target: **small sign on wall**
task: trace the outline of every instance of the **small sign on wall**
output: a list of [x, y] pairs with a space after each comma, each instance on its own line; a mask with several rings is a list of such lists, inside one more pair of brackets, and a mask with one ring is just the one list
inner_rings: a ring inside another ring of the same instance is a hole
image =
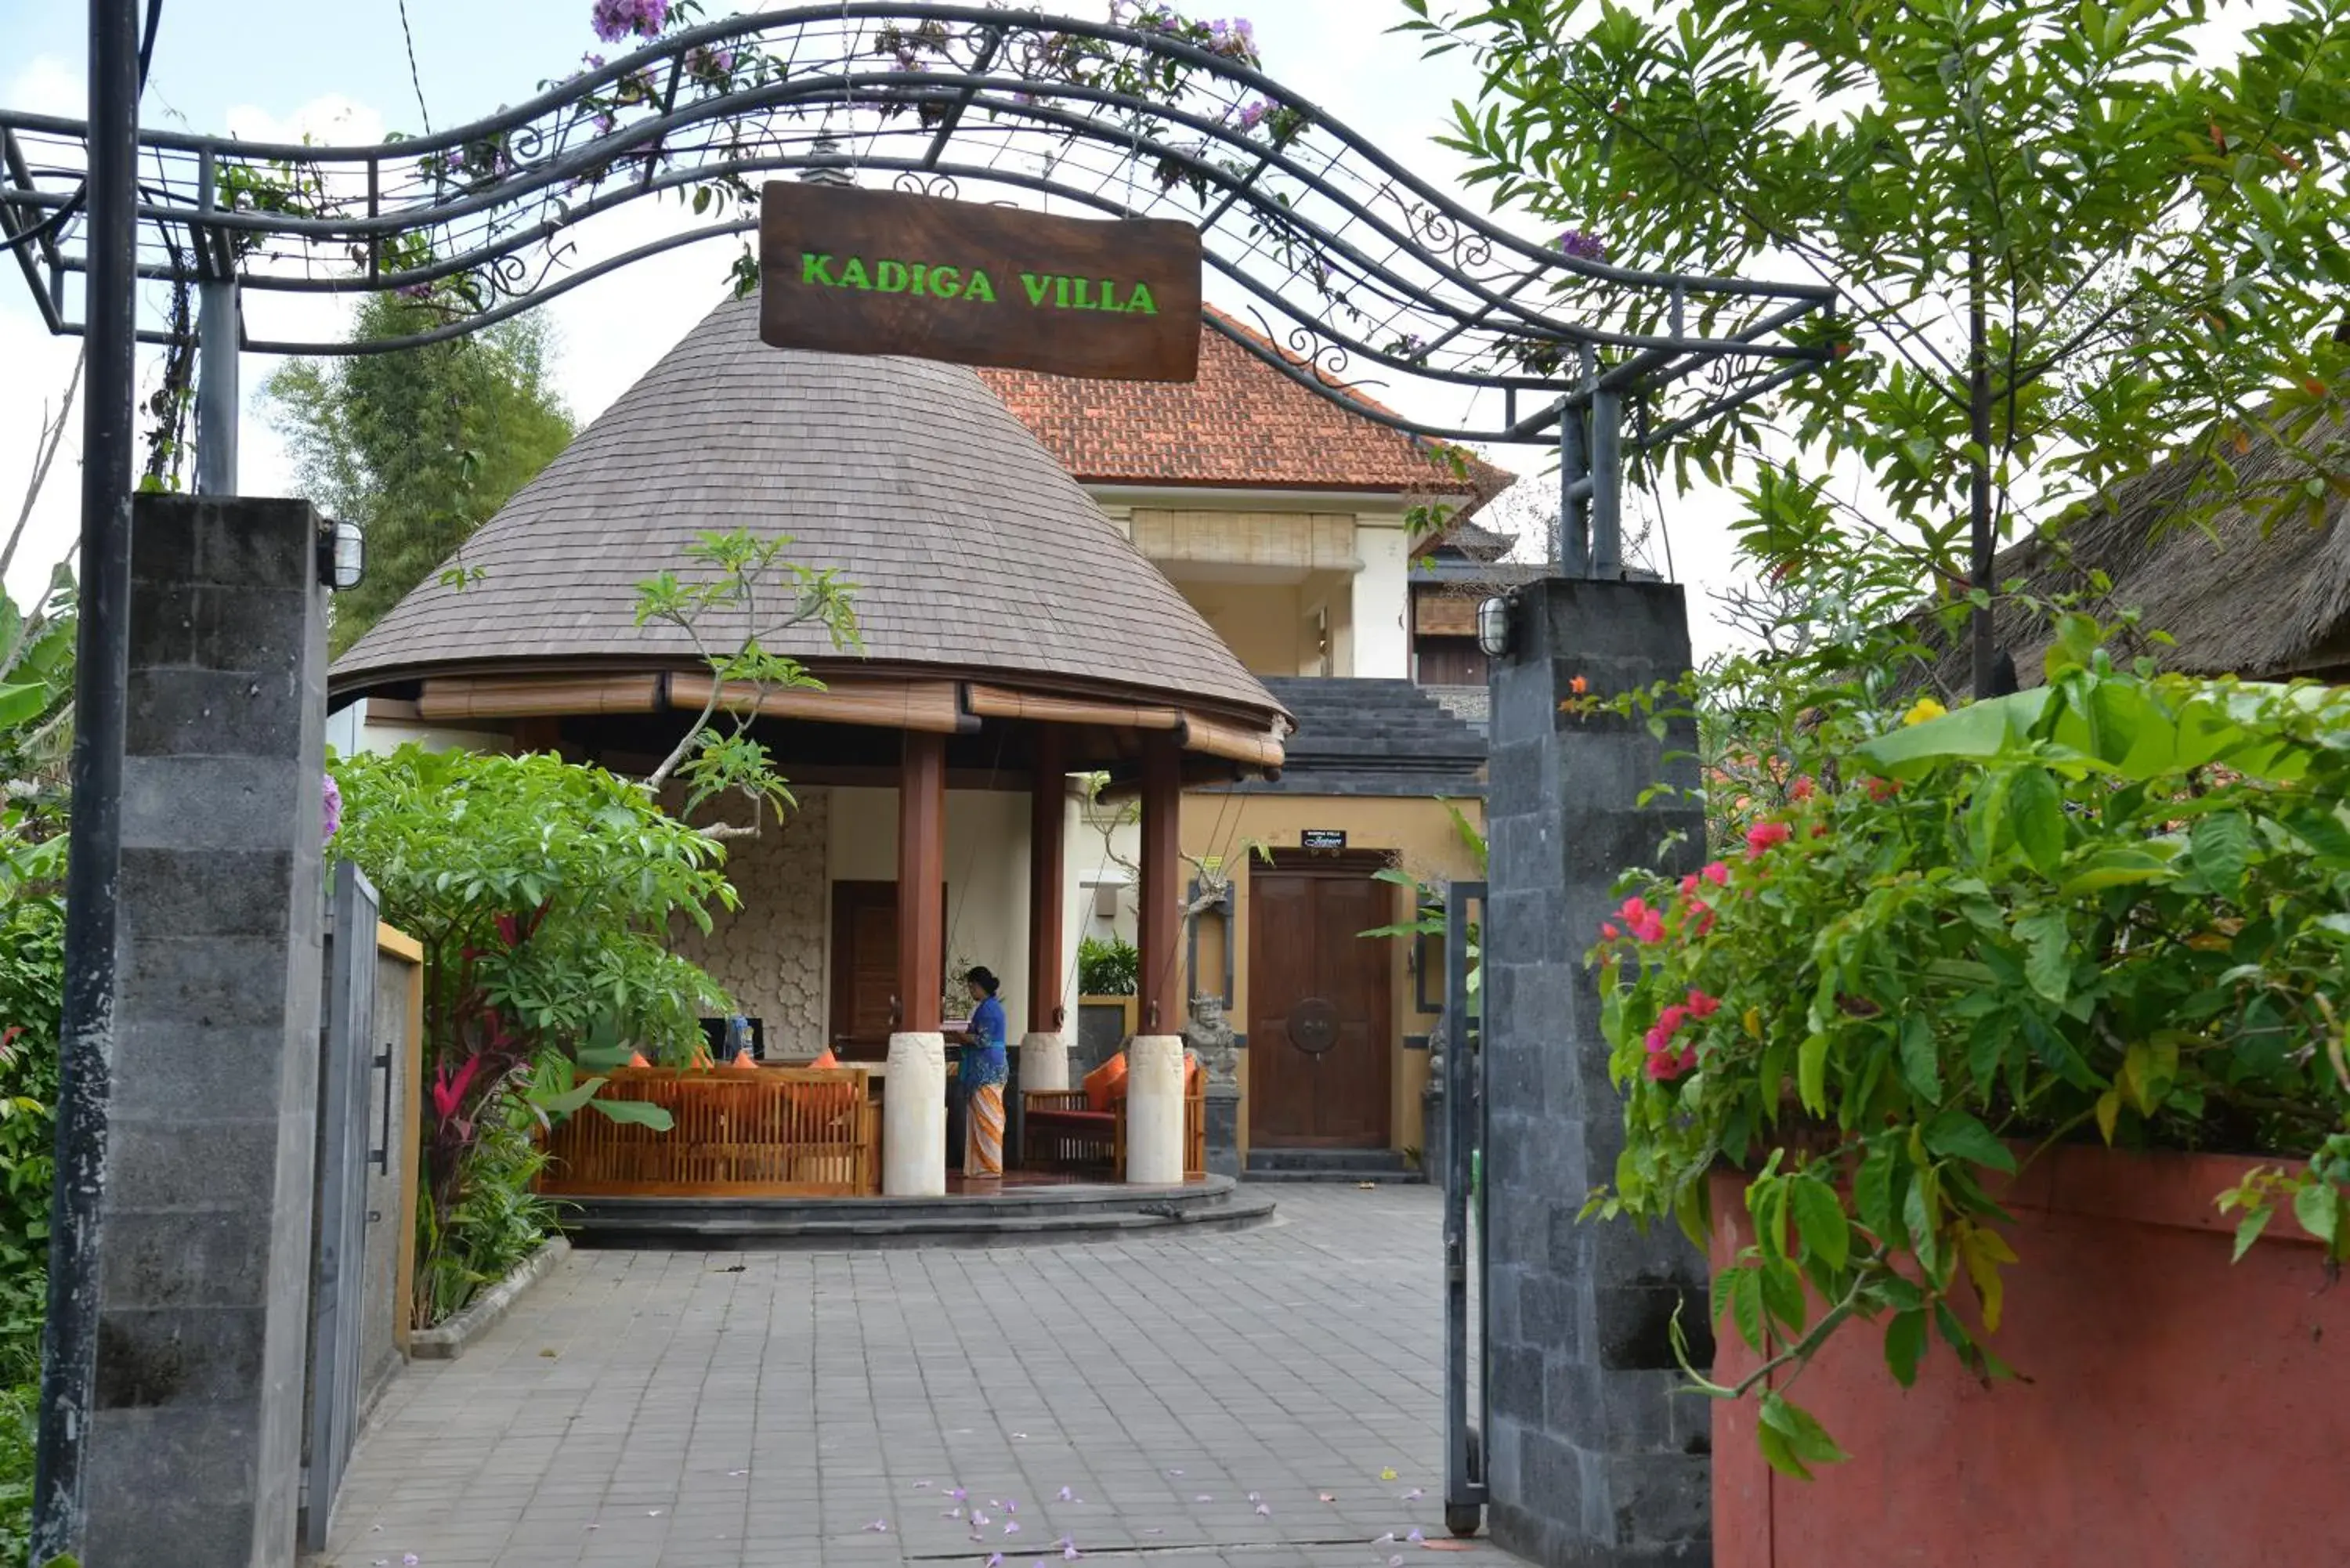
[[1347, 847], [1347, 835], [1345, 830], [1307, 828], [1301, 830], [1301, 846], [1305, 850], [1339, 851]]
[[764, 186], [761, 223], [761, 337], [768, 346], [856, 354], [911, 356], [969, 365], [1016, 368], [1080, 378], [1189, 382], [1196, 378], [1201, 312], [1201, 240], [1193, 225], [1176, 220], [1087, 220], [904, 192], [775, 181]]

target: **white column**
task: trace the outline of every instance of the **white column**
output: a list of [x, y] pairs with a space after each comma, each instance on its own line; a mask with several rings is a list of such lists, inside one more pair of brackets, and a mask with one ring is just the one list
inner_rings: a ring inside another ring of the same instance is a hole
[[1351, 667], [1339, 672], [1357, 678], [1408, 679], [1410, 673], [1409, 531], [1402, 517], [1357, 516], [1355, 533], [1356, 554], [1360, 565], [1350, 584]]
[[942, 1197], [946, 1189], [946, 1061], [942, 1033], [894, 1033], [890, 1038], [883, 1097], [883, 1195], [893, 1197]]
[[1136, 1037], [1129, 1049], [1127, 1099], [1126, 1182], [1142, 1185], [1178, 1185], [1183, 1180], [1184, 1108], [1183, 1095], [1185, 1064], [1180, 1035], [1148, 1035]]
[[1059, 1033], [1030, 1033], [1021, 1039], [1019, 1056], [1019, 1075], [1021, 1090], [1066, 1090], [1069, 1088], [1068, 1049], [1065, 1036]]

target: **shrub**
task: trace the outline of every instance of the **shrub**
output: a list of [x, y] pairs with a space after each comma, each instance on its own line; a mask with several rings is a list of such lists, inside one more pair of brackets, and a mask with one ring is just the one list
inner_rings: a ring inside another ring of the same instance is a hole
[[[1798, 757], [1788, 801], [1746, 828], [1744, 846], [1676, 885], [1638, 876], [1597, 947], [1613, 1074], [1626, 1093], [1627, 1147], [1596, 1213], [1676, 1217], [1703, 1244], [1707, 1174], [1723, 1160], [1748, 1168], [1756, 1245], [1714, 1282], [1714, 1306], [1766, 1365], [1730, 1394], [1764, 1387], [1763, 1453], [1792, 1474], [1839, 1455], [1825, 1432], [1779, 1391], [1828, 1335], [1853, 1317], [1883, 1321], [1887, 1366], [1907, 1385], [1938, 1334], [1973, 1373], [2006, 1374], [1984, 1338], [2000, 1325], [2007, 1249], [1991, 1189], [2017, 1166], [2012, 1142], [2095, 1137], [2116, 1147], [2202, 1147], [2299, 1157], [2218, 1199], [2246, 1212], [2239, 1252], [2284, 1204], [2338, 1262], [2350, 1250], [2343, 1195], [2350, 1179], [2350, 692], [2197, 680], [2115, 670], [2087, 621], [2068, 619], [2045, 686], [1949, 712], [1924, 700], [1901, 715], [1814, 706], [1815, 751]], [[1951, 1308], [1962, 1292], [1976, 1299], [1981, 1333]], [[1828, 1305], [1811, 1321], [1805, 1283]]]
[[412, 745], [335, 764], [344, 810], [333, 853], [358, 864], [378, 888], [384, 917], [424, 947], [424, 1054], [430, 1077], [423, 1162], [428, 1201], [420, 1204], [419, 1311], [426, 1323], [462, 1305], [490, 1258], [512, 1252], [530, 1214], [542, 1231], [546, 1210], [525, 1202], [532, 1166], [494, 1148], [516, 1107], [546, 1120], [591, 1106], [603, 1115], [667, 1126], [667, 1114], [650, 1106], [593, 1099], [599, 1078], [574, 1083], [573, 1064], [605, 1065], [633, 1045], [677, 1057], [700, 1050], [699, 1016], [728, 1008], [723, 992], [702, 970], [669, 950], [666, 935], [674, 918], [709, 929], [709, 903], [735, 906], [718, 841], [663, 814], [643, 786], [554, 756], [427, 752]]
[[1139, 951], [1134, 944], [1115, 937], [1106, 940], [1088, 937], [1080, 940], [1078, 953], [1080, 993], [1090, 996], [1130, 996], [1137, 992], [1139, 971]]
[[57, 1031], [63, 984], [63, 900], [50, 896], [22, 896], [0, 905], [0, 1386], [37, 1381], [47, 1291], [46, 1264], [54, 1164], [54, 1110], [58, 1086]]

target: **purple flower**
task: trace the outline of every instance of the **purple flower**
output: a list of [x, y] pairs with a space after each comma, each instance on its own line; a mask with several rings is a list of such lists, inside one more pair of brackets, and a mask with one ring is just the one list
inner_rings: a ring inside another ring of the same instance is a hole
[[1587, 231], [1571, 228], [1562, 232], [1554, 244], [1554, 247], [1565, 255], [1588, 260], [1604, 262], [1607, 258], [1607, 248], [1601, 238]]
[[1268, 100], [1260, 98], [1250, 101], [1240, 109], [1237, 119], [1240, 128], [1244, 131], [1253, 131], [1274, 111], [1274, 106]]
[[692, 50], [688, 57], [688, 67], [694, 75], [704, 79], [723, 79], [732, 75], [735, 61], [735, 52], [731, 49], [702, 47]]
[[395, 292], [402, 297], [413, 300], [428, 299], [433, 292], [433, 286], [430, 283], [415, 283], [399, 286]]
[[619, 42], [633, 35], [648, 37], [658, 36], [668, 20], [669, 0], [596, 0], [591, 10], [591, 25], [598, 36], [608, 43]]
[[330, 841], [339, 830], [342, 810], [342, 798], [337, 782], [330, 774], [323, 775], [323, 815], [324, 838]]

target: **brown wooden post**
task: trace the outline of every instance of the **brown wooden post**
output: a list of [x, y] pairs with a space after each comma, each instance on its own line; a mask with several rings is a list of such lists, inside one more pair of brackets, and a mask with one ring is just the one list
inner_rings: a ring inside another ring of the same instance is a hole
[[1030, 1034], [1054, 1034], [1063, 1028], [1063, 972], [1061, 968], [1066, 867], [1066, 747], [1062, 730], [1054, 724], [1039, 724], [1034, 730], [1030, 834], [1029, 898], [1030, 906], [1027, 1030]]
[[899, 782], [898, 857], [898, 981], [899, 1033], [936, 1033], [941, 1027], [941, 994], [943, 983], [944, 903], [942, 892], [946, 876], [944, 794], [945, 738], [941, 733], [904, 732]]
[[1179, 961], [1182, 937], [1180, 876], [1180, 753], [1175, 735], [1167, 732], [1146, 732], [1142, 741], [1138, 998], [1140, 1016], [1136, 1027], [1139, 1035], [1170, 1035], [1180, 1033], [1184, 1020]]

